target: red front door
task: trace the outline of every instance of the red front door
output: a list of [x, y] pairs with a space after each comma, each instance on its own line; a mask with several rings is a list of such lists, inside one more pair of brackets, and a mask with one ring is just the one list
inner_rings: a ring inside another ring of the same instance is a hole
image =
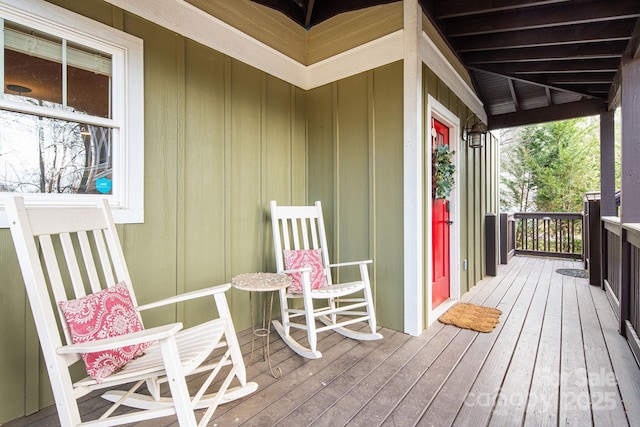
[[[450, 228], [449, 201], [444, 199], [434, 199], [432, 209], [432, 242], [433, 272], [432, 295], [432, 309], [450, 297]], [[433, 121], [434, 139], [434, 145], [448, 145], [449, 141], [449, 130], [446, 126], [434, 119]]]

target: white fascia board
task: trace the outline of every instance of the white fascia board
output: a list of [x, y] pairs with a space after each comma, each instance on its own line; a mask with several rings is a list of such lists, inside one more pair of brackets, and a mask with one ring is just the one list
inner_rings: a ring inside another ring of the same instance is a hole
[[487, 123], [487, 115], [482, 102], [475, 93], [462, 78], [451, 64], [428, 36], [423, 31], [419, 51], [419, 57], [461, 100], [466, 105], [485, 123]]
[[369, 70], [389, 64], [403, 59], [403, 30], [398, 30], [392, 33], [379, 38], [306, 67], [307, 77], [307, 83], [305, 89], [311, 89]]
[[[181, 0], [155, 0], [151, 2], [142, 2], [138, 0], [104, 0], [115, 6], [132, 13], [222, 53], [306, 90], [310, 89], [403, 59], [404, 55], [402, 29], [314, 64], [306, 66], [211, 15]], [[486, 123], [487, 116], [481, 101], [430, 39], [423, 31], [418, 50], [419, 59], [430, 67], [443, 82], [480, 118]]]
[[306, 67], [278, 51], [242, 32], [234, 27], [181, 0], [158, 0], [150, 1], [128, 0], [104, 0], [115, 6], [132, 13], [213, 49], [306, 90]]

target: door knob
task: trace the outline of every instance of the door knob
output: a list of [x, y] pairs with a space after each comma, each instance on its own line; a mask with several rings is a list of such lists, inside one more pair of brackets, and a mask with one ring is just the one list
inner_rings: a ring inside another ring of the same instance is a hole
[[446, 220], [446, 223], [449, 225], [453, 224], [453, 221], [449, 220]]

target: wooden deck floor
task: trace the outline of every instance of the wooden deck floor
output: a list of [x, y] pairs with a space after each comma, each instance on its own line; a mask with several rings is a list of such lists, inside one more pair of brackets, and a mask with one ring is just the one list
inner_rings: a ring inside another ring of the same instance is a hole
[[[606, 426], [638, 425], [640, 421], [640, 370], [626, 342], [617, 332], [616, 319], [603, 291], [588, 284], [588, 280], [557, 274], [557, 268], [581, 268], [581, 264], [559, 260], [516, 257], [506, 266], [500, 267], [498, 276], [484, 280], [463, 297], [463, 301], [499, 308], [503, 311], [499, 325], [492, 333], [484, 334], [435, 323], [418, 338], [383, 328], [384, 340], [375, 342], [356, 342], [332, 333], [322, 334], [319, 347], [324, 357], [318, 360], [304, 360], [289, 350], [274, 333], [271, 342], [271, 357], [274, 366], [282, 370], [284, 376], [275, 380], [269, 373], [266, 362], [253, 363], [248, 369], [249, 379], [259, 384], [259, 390], [250, 397], [224, 405], [218, 409], [211, 426], [340, 426], [485, 426], [543, 426], [547, 425]], [[58, 425], [55, 409], [51, 407], [30, 416], [7, 423], [5, 427]], [[97, 411], [105, 405], [96, 397], [83, 402], [83, 413]], [[176, 426], [175, 417], [135, 424], [137, 426]], [[245, 353], [250, 351], [248, 330], [238, 334]]]

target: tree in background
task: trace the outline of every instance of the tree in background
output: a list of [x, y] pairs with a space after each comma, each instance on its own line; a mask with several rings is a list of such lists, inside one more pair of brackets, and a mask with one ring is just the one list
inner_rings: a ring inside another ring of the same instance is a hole
[[584, 193], [600, 189], [600, 159], [599, 124], [598, 117], [583, 118], [525, 126], [504, 133], [502, 160], [502, 205], [503, 210], [526, 212], [536, 211], [549, 212], [581, 212]]
[[502, 185], [501, 198], [502, 209], [506, 211], [518, 211], [575, 212], [582, 211], [583, 195], [587, 192], [599, 189], [600, 182], [599, 135], [599, 124], [598, 117], [583, 118], [533, 125], [509, 130], [503, 133], [503, 146], [501, 162], [502, 172]]
[[534, 185], [533, 174], [529, 165], [532, 161], [528, 148], [525, 144], [520, 144], [517, 138], [517, 131], [514, 129], [508, 129], [502, 132], [501, 139], [502, 143], [501, 158], [501, 168], [502, 172], [501, 187], [501, 211], [509, 211], [526, 212], [535, 210], [534, 198], [535, 192]]

